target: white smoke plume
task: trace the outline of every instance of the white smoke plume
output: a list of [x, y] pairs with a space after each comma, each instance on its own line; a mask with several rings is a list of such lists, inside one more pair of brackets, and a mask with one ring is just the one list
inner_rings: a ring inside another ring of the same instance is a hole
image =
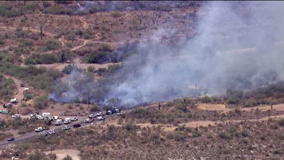
[[[108, 91], [104, 102], [111, 98], [116, 98], [121, 100], [121, 105], [128, 106], [132, 106], [146, 102], [167, 100], [184, 96], [190, 96], [196, 93], [192, 86], [196, 86], [209, 94], [221, 93], [227, 89], [250, 89], [278, 81], [283, 80], [284, 63], [283, 56], [284, 32], [282, 15], [284, 15], [284, 2], [218, 2], [213, 2], [205, 2], [198, 14], [197, 34], [192, 38], [186, 41], [184, 45], [178, 48], [174, 47], [160, 45], [156, 43], [141, 44], [138, 49], [140, 53], [132, 56], [125, 60], [121, 69], [116, 72], [111, 78], [115, 80], [112, 84], [108, 86]], [[153, 39], [169, 34], [164, 27], [155, 35], [159, 35]]]

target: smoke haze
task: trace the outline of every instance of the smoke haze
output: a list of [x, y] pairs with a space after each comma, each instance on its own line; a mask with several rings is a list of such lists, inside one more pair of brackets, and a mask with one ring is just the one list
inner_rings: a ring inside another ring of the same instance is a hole
[[[197, 93], [192, 86], [197, 85], [203, 92], [211, 95], [224, 92], [227, 88], [234, 89], [250, 89], [278, 81], [283, 80], [283, 70], [284, 66], [283, 55], [284, 43], [283, 36], [284, 30], [283, 28], [284, 2], [204, 2], [198, 14], [197, 34], [192, 38], [183, 42], [184, 45], [177, 47], [165, 46], [155, 42], [165, 35], [174, 34], [173, 30], [169, 32], [167, 28], [160, 28], [159, 32], [153, 34], [152, 41], [139, 45], [137, 49], [140, 53], [134, 55], [126, 59], [123, 63], [122, 67], [109, 78], [115, 80], [107, 86], [106, 92], [103, 96], [102, 103], [107, 103], [108, 98], [118, 98], [123, 106], [133, 106], [141, 103], [153, 101], [161, 101], [186, 96], [191, 96]], [[69, 100], [81, 94], [81, 91], [71, 85], [64, 90]], [[92, 82], [86, 83], [87, 87], [91, 93], [96, 91], [96, 84]], [[93, 102], [97, 102], [96, 97], [92, 97]], [[59, 100], [52, 92], [53, 98]]]

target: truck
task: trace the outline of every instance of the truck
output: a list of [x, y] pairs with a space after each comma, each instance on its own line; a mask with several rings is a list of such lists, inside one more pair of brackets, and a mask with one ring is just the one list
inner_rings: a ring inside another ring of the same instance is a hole
[[50, 114], [51, 113], [42, 113], [42, 117], [45, 119], [51, 119]]

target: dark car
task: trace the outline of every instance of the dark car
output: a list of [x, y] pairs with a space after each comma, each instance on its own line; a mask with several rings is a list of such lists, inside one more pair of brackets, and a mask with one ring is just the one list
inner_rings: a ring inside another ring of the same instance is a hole
[[74, 124], [73, 127], [76, 128], [81, 127], [81, 124]]
[[12, 137], [11, 137], [9, 137], [8, 136], [7, 141], [12, 141], [16, 139]]
[[114, 108], [116, 109], [111, 109], [106, 111], [106, 115], [110, 115], [116, 113], [118, 113], [122, 110], [118, 109]]

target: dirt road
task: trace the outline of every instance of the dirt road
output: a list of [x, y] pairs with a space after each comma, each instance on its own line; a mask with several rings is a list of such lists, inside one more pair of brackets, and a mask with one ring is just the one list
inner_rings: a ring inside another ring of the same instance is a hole
[[[13, 77], [6, 75], [2, 75], [6, 78], [10, 78], [15, 82], [17, 89], [16, 94], [15, 92], [14, 98], [15, 98], [19, 101], [21, 101], [24, 97], [24, 93], [23, 95], [24, 91], [24, 88], [27, 88], [25, 87], [21, 87], [21, 83], [23, 83], [21, 81]], [[17, 107], [21, 104], [19, 103], [14, 106], [18, 106]]]
[[[221, 111], [225, 112], [234, 111], [234, 109], [226, 108], [226, 106], [222, 104], [210, 104], [200, 103], [202, 104], [198, 104], [197, 109], [203, 110], [214, 111]], [[271, 106], [269, 105], [260, 105], [260, 106], [244, 108], [239, 108], [243, 111], [249, 111], [258, 109], [262, 111], [266, 111], [271, 110]], [[277, 105], [273, 105], [273, 109], [277, 110], [278, 111], [284, 111], [284, 104], [279, 104]]]
[[[74, 63], [78, 68], [82, 69], [86, 69], [90, 66], [94, 67], [95, 69], [104, 68], [108, 68], [109, 65], [119, 64], [121, 63], [113, 63], [97, 64], [90, 64], [78, 63]], [[38, 64], [33, 66], [38, 67], [46, 67], [48, 69], [56, 69], [60, 71], [62, 71], [64, 67], [69, 65], [72, 63], [56, 63], [52, 64]]]

